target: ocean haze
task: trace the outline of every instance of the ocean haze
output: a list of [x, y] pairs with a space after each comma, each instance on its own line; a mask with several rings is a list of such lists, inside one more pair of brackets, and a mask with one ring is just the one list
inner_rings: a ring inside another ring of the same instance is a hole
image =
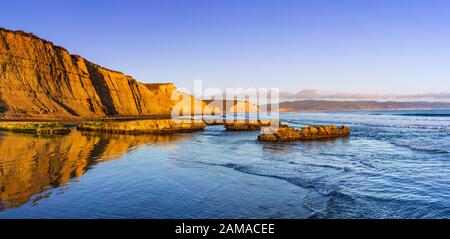
[[280, 111], [287, 112], [317, 111], [330, 111], [353, 110], [387, 110], [410, 109], [450, 109], [450, 102], [428, 102], [422, 101], [404, 102], [386, 101], [382, 102], [378, 101], [338, 101], [316, 100], [301, 100], [299, 101], [290, 101], [280, 102], [279, 107]]
[[283, 101], [292, 100], [352, 100], [367, 100], [390, 101], [414, 101], [421, 100], [430, 102], [431, 101], [450, 101], [450, 93], [443, 92], [441, 93], [433, 93], [411, 94], [370, 94], [362, 93], [340, 92], [325, 92], [312, 89], [306, 89], [295, 92], [280, 92], [280, 97]]

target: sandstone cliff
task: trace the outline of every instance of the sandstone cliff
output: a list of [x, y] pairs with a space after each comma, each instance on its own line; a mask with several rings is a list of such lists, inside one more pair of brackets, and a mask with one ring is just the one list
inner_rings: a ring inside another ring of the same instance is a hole
[[0, 29], [0, 115], [5, 118], [99, 118], [113, 116], [136, 116], [169, 114], [173, 104], [170, 98], [171, 91], [175, 89], [172, 84], [156, 85], [148, 85], [140, 83], [131, 77], [119, 72], [107, 69], [88, 61], [80, 56], [72, 55], [65, 49], [33, 35], [25, 32]]
[[171, 98], [176, 89], [172, 83], [162, 83], [144, 84], [120, 72], [104, 68], [77, 55], [71, 55], [66, 49], [31, 34], [20, 31], [13, 31], [0, 28], [0, 119], [95, 119], [108, 117], [167, 116], [171, 114], [172, 108], [183, 115], [217, 113], [228, 112], [257, 111], [258, 107], [242, 101], [230, 109], [225, 109], [226, 103], [220, 108], [208, 101], [199, 100], [189, 95], [178, 92], [180, 97]]

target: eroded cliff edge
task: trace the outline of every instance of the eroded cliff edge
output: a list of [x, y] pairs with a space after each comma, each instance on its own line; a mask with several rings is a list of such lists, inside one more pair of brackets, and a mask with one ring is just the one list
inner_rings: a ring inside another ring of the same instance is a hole
[[176, 88], [171, 84], [143, 84], [120, 72], [104, 68], [76, 55], [72, 55], [65, 49], [32, 34], [19, 31], [12, 31], [0, 28], [0, 117], [5, 118], [29, 118], [56, 119], [87, 118], [101, 118], [115, 116], [132, 116], [169, 115], [173, 104], [170, 97], [172, 92]]

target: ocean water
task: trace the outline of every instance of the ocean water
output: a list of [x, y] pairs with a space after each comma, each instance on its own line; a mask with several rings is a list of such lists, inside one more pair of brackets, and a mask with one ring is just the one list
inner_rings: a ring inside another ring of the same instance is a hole
[[255, 140], [259, 132], [227, 132], [220, 126], [209, 126], [202, 132], [169, 136], [137, 136], [86, 134], [75, 131], [66, 136], [45, 137], [8, 133], [0, 134], [0, 218], [450, 218], [450, 110], [419, 110], [413, 111], [369, 111], [310, 113], [281, 113], [281, 120], [293, 126], [332, 124], [346, 124], [352, 129], [351, 137], [328, 140], [282, 143], [261, 143]]

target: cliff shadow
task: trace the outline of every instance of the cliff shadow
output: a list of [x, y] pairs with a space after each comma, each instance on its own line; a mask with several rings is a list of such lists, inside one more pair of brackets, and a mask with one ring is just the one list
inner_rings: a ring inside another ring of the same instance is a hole
[[102, 104], [105, 108], [105, 112], [107, 116], [113, 116], [118, 114], [117, 108], [116, 110], [111, 94], [111, 93], [107, 85], [104, 75], [99, 72], [96, 66], [89, 62], [85, 60], [84, 61], [84, 62], [88, 71], [91, 80], [95, 90], [100, 99]]
[[0, 114], [5, 113], [7, 111], [7, 107], [3, 100], [0, 98]]

